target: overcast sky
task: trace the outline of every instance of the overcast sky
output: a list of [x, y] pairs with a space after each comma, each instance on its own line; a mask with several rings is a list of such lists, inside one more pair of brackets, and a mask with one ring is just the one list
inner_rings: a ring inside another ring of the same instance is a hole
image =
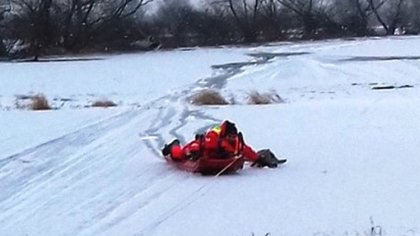
[[[198, 6], [204, 4], [205, 0], [189, 0], [191, 4], [192, 3], [194, 5]], [[165, 0], [155, 0], [153, 3], [153, 5], [157, 5], [162, 3]], [[180, 1], [178, 0], [171, 0], [174, 1]]]
[[[150, 12], [148, 13], [153, 13], [158, 7], [161, 4], [165, 1], [180, 1], [178, 0], [155, 0], [148, 5]], [[201, 6], [206, 2], [206, 0], [190, 0], [186, 0], [189, 1], [194, 6], [200, 7], [198, 6], [202, 5]], [[211, 0], [207, 0], [208, 1], [210, 1]]]

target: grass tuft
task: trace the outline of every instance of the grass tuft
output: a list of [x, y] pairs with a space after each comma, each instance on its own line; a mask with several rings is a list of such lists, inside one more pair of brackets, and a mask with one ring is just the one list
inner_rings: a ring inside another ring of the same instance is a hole
[[260, 93], [256, 91], [252, 91], [248, 96], [248, 104], [257, 105], [263, 105], [275, 103], [283, 103], [284, 101], [275, 91], [264, 93]]
[[207, 89], [199, 92], [196, 95], [192, 96], [191, 103], [195, 105], [225, 105], [229, 104], [226, 100], [219, 92], [214, 90]]
[[112, 101], [108, 100], [99, 100], [94, 102], [93, 102], [91, 106], [94, 107], [101, 107], [103, 108], [114, 107], [118, 105]]
[[42, 94], [38, 94], [36, 95], [31, 97], [31, 101], [30, 108], [33, 110], [50, 110], [51, 108], [46, 97]]

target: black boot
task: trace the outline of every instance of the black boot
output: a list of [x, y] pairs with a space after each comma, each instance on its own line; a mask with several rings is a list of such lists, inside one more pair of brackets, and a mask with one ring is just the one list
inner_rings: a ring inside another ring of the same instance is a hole
[[252, 165], [252, 166], [263, 167], [268, 166], [266, 167], [273, 168], [277, 168], [279, 163], [280, 164], [281, 164], [285, 162], [287, 160], [278, 160], [274, 154], [268, 149], [264, 149], [257, 152], [258, 156], [258, 158]]
[[173, 145], [180, 145], [180, 143], [178, 139], [173, 140], [171, 143], [168, 144], [165, 144], [162, 150], [160, 151], [162, 151], [162, 155], [165, 156], [169, 155], [171, 153], [171, 149]]
[[195, 140], [197, 140], [202, 141], [204, 138], [204, 134], [196, 134], [195, 136]]

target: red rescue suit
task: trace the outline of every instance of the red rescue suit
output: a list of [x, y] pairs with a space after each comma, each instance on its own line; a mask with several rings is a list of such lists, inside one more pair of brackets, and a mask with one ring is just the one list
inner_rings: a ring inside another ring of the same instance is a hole
[[178, 147], [172, 150], [172, 158], [176, 160], [180, 160], [187, 159], [192, 157], [201, 158], [199, 157], [218, 158], [222, 159], [227, 158], [235, 156], [242, 155], [245, 159], [245, 160], [253, 162], [257, 160], [258, 156], [256, 152], [249, 146], [244, 143], [238, 134], [226, 134], [226, 121], [219, 126], [217, 126], [207, 132], [204, 136], [200, 136], [194, 140], [190, 142], [182, 148]]

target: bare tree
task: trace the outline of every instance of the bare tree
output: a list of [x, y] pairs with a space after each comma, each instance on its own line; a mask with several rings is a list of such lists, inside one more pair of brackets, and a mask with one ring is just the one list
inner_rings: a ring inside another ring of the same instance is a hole
[[263, 0], [219, 0], [219, 1], [212, 2], [221, 6], [229, 10], [230, 13], [233, 17], [239, 30], [241, 31], [245, 42], [256, 42], [258, 34], [257, 21], [259, 18], [261, 13]]
[[409, 3], [407, 7], [408, 11], [408, 15], [406, 19], [405, 26], [406, 24], [406, 33], [409, 34], [419, 34], [420, 32], [420, 14], [418, 14], [420, 11], [420, 1], [416, 0], [409, 0], [408, 3]]
[[236, 24], [237, 23], [233, 18], [231, 14], [230, 9], [226, 7], [226, 5], [215, 2], [210, 2], [207, 6], [204, 11], [205, 16], [201, 25], [201, 29], [198, 31], [203, 33], [203, 37], [211, 40], [205, 42], [207, 43], [214, 44], [228, 44], [236, 42], [242, 38], [242, 33], [237, 29]]
[[135, 29], [135, 24], [131, 23], [136, 21], [136, 14], [141, 8], [155, 0], [45, 0], [11, 0], [11, 4], [13, 9], [13, 14], [10, 25], [11, 31], [15, 38], [21, 39], [30, 45], [27, 54], [33, 56], [36, 61], [40, 54], [44, 53], [53, 48], [56, 51], [59, 47], [63, 47], [68, 50], [75, 50], [84, 48], [99, 43], [108, 42], [120, 38], [124, 38], [126, 29]]
[[334, 16], [335, 20], [342, 28], [343, 33], [347, 35], [364, 36], [369, 35], [369, 20], [372, 12], [368, 3], [364, 0], [335, 0], [333, 4], [334, 4]]
[[154, 16], [153, 19], [153, 26], [150, 27], [156, 32], [155, 34], [160, 36], [160, 39], [166, 47], [192, 46], [199, 45], [214, 45], [231, 43], [234, 39], [237, 31], [232, 19], [229, 15], [230, 11], [227, 7], [209, 2], [201, 7], [197, 8], [190, 4], [189, 0], [165, 0]]
[[295, 28], [297, 24], [295, 18], [288, 9], [283, 7], [275, 0], [264, 0], [262, 3], [262, 7], [260, 20], [258, 20], [258, 28], [260, 28], [265, 39], [272, 40], [277, 40], [280, 38], [286, 37], [286, 32], [290, 29]]
[[285, 7], [295, 13], [301, 21], [303, 30], [304, 36], [315, 37], [329, 36], [337, 37], [345, 35], [349, 35], [364, 36], [369, 34], [369, 23], [371, 20], [373, 12], [368, 2], [370, 0], [288, 0], [276, 0], [279, 2]]
[[278, 2], [288, 9], [292, 11], [300, 18], [303, 25], [304, 34], [307, 35], [314, 35], [319, 25], [318, 19], [316, 17], [317, 14], [316, 3], [314, 0], [277, 0]]
[[29, 43], [29, 47], [27, 53], [32, 56], [37, 60], [42, 50], [49, 46], [52, 41], [51, 22], [52, 0], [11, 0], [11, 7], [13, 10], [12, 17], [12, 25], [8, 27], [16, 37]]
[[8, 0], [6, 1], [0, 2], [0, 57], [4, 56], [7, 54], [7, 50], [5, 45], [3, 41], [5, 37], [6, 26], [4, 24], [5, 17], [6, 13], [10, 12], [10, 1]]
[[[387, 35], [391, 35], [394, 34], [395, 30], [400, 23], [401, 25], [403, 11], [406, 1], [404, 0], [367, 0], [371, 9], [377, 20], [383, 27], [385, 30]], [[380, 10], [383, 9], [383, 11]]]
[[1, 2], [0, 3], [0, 22], [3, 21], [6, 13], [10, 12], [11, 9], [10, 0], [5, 0]]
[[353, 13], [351, 25], [353, 30], [355, 31], [357, 36], [364, 36], [368, 34], [368, 19], [369, 17], [372, 13], [368, 4], [363, 4], [361, 1], [363, 0], [354, 0], [353, 3], [352, 7], [356, 9]]
[[32, 44], [34, 47], [34, 60], [38, 60], [39, 55], [41, 54], [41, 49], [42, 51], [44, 47], [48, 47], [50, 45], [52, 38], [51, 32], [50, 13], [51, 15], [52, 0], [40, 0], [39, 6], [37, 14], [38, 14], [36, 24], [36, 33], [32, 39]]
[[115, 26], [128, 18], [134, 15], [144, 6], [154, 1], [155, 0], [69, 0], [69, 2], [66, 6], [63, 28], [63, 43], [66, 48], [71, 49], [78, 47], [82, 48], [87, 45], [91, 41], [95, 41], [95, 37], [99, 36], [103, 31], [111, 29], [114, 25], [114, 29], [119, 28]]
[[160, 8], [156, 14], [155, 19], [155, 23], [159, 29], [161, 35], [165, 35], [167, 42], [165, 42], [166, 45], [183, 46], [189, 46], [190, 42], [189, 41], [193, 40], [194, 35], [193, 28], [197, 20], [197, 16], [198, 12], [194, 9], [193, 9], [188, 0], [165, 0]]

